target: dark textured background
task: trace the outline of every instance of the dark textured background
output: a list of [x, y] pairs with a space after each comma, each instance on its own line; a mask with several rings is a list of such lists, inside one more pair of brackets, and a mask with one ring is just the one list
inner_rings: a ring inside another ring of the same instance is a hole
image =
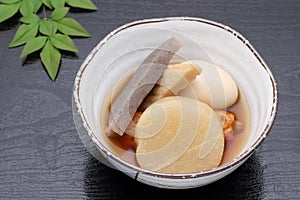
[[[88, 12], [80, 13], [75, 9], [69, 16], [76, 18], [93, 36], [87, 39], [74, 39], [80, 51], [77, 55], [64, 54], [60, 72], [56, 82], [52, 83], [49, 79], [36, 55], [31, 56], [23, 63], [18, 58], [23, 48], [8, 49], [7, 47], [17, 29], [19, 23], [17, 17], [0, 24], [0, 165], [0, 199], [132, 199], [145, 197], [150, 198], [158, 198], [165, 195], [187, 199], [239, 199], [300, 199], [300, 59], [300, 36], [300, 1], [294, 0], [284, 0], [244, 1], [232, 0], [228, 1], [204, 0], [162, 0], [158, 1], [134, 0], [119, 1], [115, 0], [93, 0], [99, 8], [99, 12]], [[249, 160], [232, 174], [217, 182], [204, 187], [179, 191], [159, 189], [141, 184], [114, 170], [103, 165], [89, 155], [82, 144], [76, 132], [72, 118], [71, 99], [74, 79], [77, 71], [86, 57], [99, 40], [119, 25], [138, 19], [161, 17], [166, 16], [191, 16], [205, 18], [223, 23], [235, 29], [244, 35], [252, 44], [265, 60], [271, 69], [278, 83], [279, 93], [279, 106], [277, 118], [270, 134], [263, 144]]]

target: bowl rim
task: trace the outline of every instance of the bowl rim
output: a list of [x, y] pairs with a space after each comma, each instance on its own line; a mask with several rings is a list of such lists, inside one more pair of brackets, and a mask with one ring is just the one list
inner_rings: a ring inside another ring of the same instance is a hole
[[[122, 25], [112, 31], [99, 42], [89, 54], [81, 66], [77, 73], [74, 84], [73, 95], [76, 107], [82, 123], [89, 136], [100, 151], [105, 154], [106, 158], [110, 157], [111, 159], [119, 164], [124, 165], [132, 170], [136, 172], [135, 179], [137, 179], [139, 173], [160, 178], [181, 179], [185, 179], [201, 177], [221, 172], [233, 167], [237, 167], [239, 163], [244, 162], [262, 143], [269, 133], [273, 125], [277, 113], [278, 95], [277, 84], [273, 75], [269, 67], [250, 43], [247, 39], [238, 32], [231, 28], [218, 22], [213, 21], [201, 18], [184, 16], [185, 17], [175, 17], [155, 18], [138, 20]], [[149, 23], [154, 23], [167, 22], [170, 21], [189, 21], [207, 24], [224, 30], [231, 34], [241, 41], [251, 52], [259, 62], [261, 66], [268, 74], [273, 87], [273, 99], [271, 111], [266, 124], [263, 130], [258, 138], [247, 150], [230, 162], [216, 168], [205, 171], [183, 174], [170, 174], [146, 170], [128, 163], [117, 156], [107, 148], [99, 141], [90, 127], [83, 112], [79, 96], [80, 84], [83, 73], [96, 54], [105, 43], [112, 37], [121, 31], [122, 31], [131, 27]]]

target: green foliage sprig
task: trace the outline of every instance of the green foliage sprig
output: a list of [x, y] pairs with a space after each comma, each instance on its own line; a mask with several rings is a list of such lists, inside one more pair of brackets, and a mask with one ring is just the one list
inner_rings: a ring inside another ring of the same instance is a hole
[[[40, 50], [40, 58], [50, 78], [54, 81], [58, 72], [61, 59], [61, 54], [60, 50], [70, 51], [75, 53], [79, 51], [70, 37], [71, 36], [90, 37], [90, 35], [74, 18], [65, 18], [71, 7], [73, 7], [91, 10], [98, 10], [91, 0], [0, 0], [0, 23], [10, 18], [20, 11], [22, 16], [20, 19], [21, 24], [18, 29], [13, 39], [9, 45], [10, 48], [16, 47], [21, 45], [25, 45], [20, 57], [23, 58], [32, 53]], [[51, 11], [51, 17], [47, 18], [46, 13], [46, 9]], [[38, 14], [43, 11], [44, 17], [40, 18]]]

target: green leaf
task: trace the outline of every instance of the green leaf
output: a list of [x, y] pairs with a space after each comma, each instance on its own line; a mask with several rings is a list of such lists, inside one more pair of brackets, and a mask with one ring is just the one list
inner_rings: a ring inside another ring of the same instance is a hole
[[12, 41], [9, 46], [10, 48], [15, 47], [21, 45], [25, 43], [30, 39], [36, 36], [38, 32], [38, 24], [28, 24], [30, 25], [22, 24], [18, 29], [15, 35], [13, 40]]
[[20, 6], [20, 11], [23, 16], [29, 15], [33, 13], [34, 11], [33, 4], [31, 0], [23, 0]]
[[37, 13], [40, 8], [42, 4], [42, 0], [32, 0], [33, 8], [34, 13]]
[[54, 81], [57, 75], [59, 67], [61, 56], [59, 50], [54, 47], [48, 39], [40, 54], [40, 57], [51, 79]]
[[90, 35], [75, 19], [71, 18], [64, 18], [58, 21], [57, 20], [58, 30], [61, 32], [67, 35], [76, 36], [89, 37]]
[[46, 19], [40, 21], [40, 26], [39, 30], [42, 34], [47, 35], [52, 35], [56, 33], [57, 29], [57, 25], [54, 21], [48, 20], [44, 20]]
[[51, 0], [42, 0], [42, 3], [46, 6], [51, 9], [53, 8], [51, 2]]
[[40, 36], [38, 37], [32, 38], [29, 40], [28, 41], [25, 46], [22, 52], [20, 57], [22, 58], [40, 49], [44, 46], [47, 39], [48, 38], [44, 36]]
[[31, 24], [39, 22], [40, 19], [38, 15], [35, 14], [31, 14], [20, 18], [20, 21], [24, 23]]
[[61, 8], [56, 8], [52, 13], [51, 19], [52, 18], [54, 20], [59, 20], [63, 18], [64, 18], [64, 17], [68, 12], [70, 8], [64, 7], [59, 7]]
[[90, 0], [67, 0], [67, 2], [66, 0], [67, 4], [73, 7], [81, 8], [86, 9], [93, 10], [97, 10], [97, 8], [94, 3]]
[[78, 52], [78, 50], [70, 37], [66, 35], [60, 34], [55, 34], [50, 37], [50, 40], [53, 46], [59, 49], [60, 49], [73, 52]]
[[17, 13], [18, 9], [19, 9], [20, 3], [16, 3], [18, 4], [14, 4], [8, 5], [0, 4], [0, 23], [8, 19]]
[[65, 0], [51, 0], [51, 3], [54, 8], [64, 7], [65, 3]]
[[0, 0], [1, 3], [8, 4], [14, 4], [21, 1], [22, 0]]

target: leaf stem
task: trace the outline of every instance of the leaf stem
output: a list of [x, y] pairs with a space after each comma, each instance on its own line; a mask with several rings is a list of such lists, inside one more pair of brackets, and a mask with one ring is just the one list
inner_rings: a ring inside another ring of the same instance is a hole
[[43, 6], [43, 11], [44, 19], [47, 19], [46, 10], [44, 4]]

